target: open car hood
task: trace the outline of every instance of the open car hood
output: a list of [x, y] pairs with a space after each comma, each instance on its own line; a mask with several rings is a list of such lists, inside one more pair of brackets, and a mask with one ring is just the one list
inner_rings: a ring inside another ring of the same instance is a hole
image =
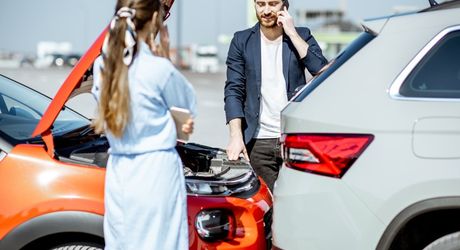
[[41, 135], [46, 144], [48, 153], [52, 156], [54, 148], [52, 135], [51, 132], [51, 127], [62, 109], [69, 98], [79, 93], [87, 92], [91, 89], [92, 83], [85, 81], [84, 76], [86, 72], [90, 69], [94, 61], [100, 54], [102, 46], [107, 31], [107, 27], [99, 36], [96, 40], [82, 57], [65, 80], [48, 107], [42, 118], [39, 122], [32, 135], [32, 137]]

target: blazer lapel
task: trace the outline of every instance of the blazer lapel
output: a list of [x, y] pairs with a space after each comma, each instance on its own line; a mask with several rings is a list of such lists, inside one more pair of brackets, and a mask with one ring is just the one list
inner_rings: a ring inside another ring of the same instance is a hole
[[253, 56], [252, 58], [255, 72], [256, 76], [256, 83], [258, 87], [259, 91], [260, 90], [261, 82], [261, 42], [260, 27], [258, 22], [252, 29], [252, 33], [253, 33], [248, 44], [250, 51], [251, 49], [250, 54], [254, 55]]
[[283, 42], [282, 46], [283, 52], [282, 50], [283, 64], [283, 74], [285, 79], [286, 85], [286, 90], [289, 90], [289, 64], [291, 56], [291, 51], [289, 48], [289, 40], [285, 34], [283, 34]]

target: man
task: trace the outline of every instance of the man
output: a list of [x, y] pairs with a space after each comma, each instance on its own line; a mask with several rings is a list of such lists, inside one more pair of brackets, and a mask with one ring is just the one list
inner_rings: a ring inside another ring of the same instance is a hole
[[313, 75], [317, 74], [327, 62], [320, 48], [308, 28], [295, 28], [291, 15], [287, 11], [289, 4], [288, 0], [254, 0], [258, 23], [252, 28], [235, 33], [230, 46], [227, 59], [227, 79], [225, 87], [225, 109], [227, 122], [230, 128], [230, 140], [226, 150], [230, 160], [237, 160], [242, 152], [245, 159], [250, 161], [257, 174], [262, 177], [272, 191], [282, 162], [279, 143], [280, 131], [280, 111], [294, 94], [296, 88], [306, 83], [305, 76], [305, 68]]

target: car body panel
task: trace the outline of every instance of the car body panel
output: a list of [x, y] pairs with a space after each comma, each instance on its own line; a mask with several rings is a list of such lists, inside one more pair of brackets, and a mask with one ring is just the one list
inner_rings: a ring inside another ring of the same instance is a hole
[[103, 215], [103, 180], [106, 172], [102, 168], [86, 167], [63, 163], [50, 158], [43, 146], [35, 145], [18, 145], [11, 151], [5, 159], [0, 162], [0, 197], [2, 197], [2, 201], [0, 205], [1, 217], [0, 239], [4, 237], [10, 230], [18, 225], [23, 223], [30, 219], [46, 214], [72, 208], [72, 211], [80, 211]]
[[391, 17], [378, 35], [333, 73], [302, 101], [290, 103], [282, 112], [282, 133], [289, 134], [321, 133], [326, 134], [371, 134], [375, 137], [372, 142], [347, 171], [343, 177], [338, 179], [294, 170], [286, 167], [282, 168], [274, 190], [274, 209], [273, 234], [274, 245], [283, 249], [375, 249], [386, 228], [403, 211], [414, 204], [437, 197], [460, 197], [460, 150], [458, 146], [460, 107], [459, 99], [443, 100], [413, 100], [409, 98], [394, 99], [389, 94], [389, 89], [403, 70], [431, 40], [444, 30], [459, 24], [460, 8]]
[[[414, 123], [413, 134], [413, 151], [416, 156], [421, 158], [440, 159], [460, 159], [460, 135], [460, 117], [452, 118], [454, 117], [421, 117]], [[443, 145], [443, 147], [439, 147], [439, 145]]]
[[[274, 206], [273, 236], [273, 244], [284, 249], [337, 249], [337, 244], [341, 245], [340, 249], [372, 249], [376, 248], [370, 243], [379, 240], [371, 232], [379, 231], [383, 232], [384, 228], [382, 223], [353, 192], [346, 184], [333, 178], [322, 176], [314, 176], [308, 173], [303, 173], [283, 166], [280, 171], [280, 175], [276, 182], [276, 198]], [[291, 225], [316, 225], [312, 227], [306, 226], [300, 229]], [[357, 241], [351, 241], [347, 238], [357, 238]], [[305, 204], [306, 199], [311, 204], [319, 205], [309, 205]], [[309, 216], [299, 216], [300, 213]], [[281, 215], [282, 219], [276, 217]], [[317, 242], [321, 242], [320, 246]]]

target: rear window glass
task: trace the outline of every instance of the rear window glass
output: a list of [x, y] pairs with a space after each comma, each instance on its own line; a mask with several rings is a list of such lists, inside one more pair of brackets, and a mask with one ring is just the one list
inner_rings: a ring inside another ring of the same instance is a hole
[[334, 72], [349, 59], [361, 49], [376, 36], [367, 32], [363, 32], [340, 53], [335, 59], [331, 60], [324, 71], [318, 75], [304, 88], [295, 96], [290, 100], [294, 102], [299, 102], [303, 100], [307, 96], [318, 86]]
[[407, 97], [443, 98], [460, 98], [460, 31], [456, 31], [448, 34], [436, 44], [418, 64], [405, 80], [401, 87], [400, 92], [401, 95]]

